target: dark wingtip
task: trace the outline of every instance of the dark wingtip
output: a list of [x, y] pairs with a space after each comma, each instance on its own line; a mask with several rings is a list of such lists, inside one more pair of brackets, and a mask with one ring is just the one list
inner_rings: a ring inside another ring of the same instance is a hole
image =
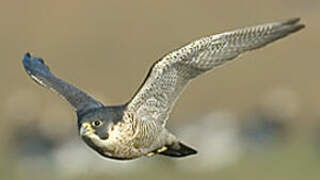
[[305, 28], [305, 24], [299, 23], [301, 19], [302, 18], [296, 17], [298, 18], [293, 18], [285, 21], [280, 24], [284, 25], [282, 26], [287, 28], [289, 33], [293, 33], [298, 31], [304, 28]]
[[31, 56], [32, 55], [28, 52], [26, 52], [24, 56], [30, 58]]
[[296, 18], [292, 18], [284, 22], [283, 24], [289, 24], [287, 25], [291, 24], [296, 24], [297, 23], [302, 19], [298, 17], [294, 17]]
[[24, 64], [28, 62], [26, 61], [29, 61], [31, 57], [31, 54], [28, 52], [27, 52], [24, 54], [23, 61]]
[[31, 56], [32, 55], [28, 52], [24, 54], [23, 61], [23, 65], [26, 71], [29, 75], [52, 75], [48, 67], [44, 62], [42, 58]]
[[28, 68], [30, 65], [31, 58], [31, 54], [28, 52], [27, 51], [24, 55], [23, 60], [22, 61], [25, 69], [29, 74], [30, 72], [28, 69]]
[[296, 25], [295, 29], [291, 32], [296, 32], [306, 27], [305, 24], [300, 24]]

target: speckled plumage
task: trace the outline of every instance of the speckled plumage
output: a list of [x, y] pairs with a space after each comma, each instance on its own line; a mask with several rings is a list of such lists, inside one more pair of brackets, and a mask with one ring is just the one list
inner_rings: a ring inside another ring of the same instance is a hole
[[124, 105], [108, 107], [99, 102], [77, 88], [54, 76], [50, 71], [41, 58], [33, 57], [28, 53], [24, 56], [23, 64], [28, 74], [38, 83], [56, 92], [69, 102], [76, 110], [78, 117], [78, 122], [80, 134], [83, 140], [100, 154], [106, 157], [117, 159], [133, 159], [142, 156], [150, 156], [156, 154], [161, 154], [174, 157], [182, 157], [197, 153], [193, 149], [184, 145], [172, 134], [167, 130], [165, 126], [171, 111], [177, 99], [183, 90], [190, 81], [199, 75], [214, 69], [234, 59], [244, 52], [262, 47], [269, 43], [284, 37], [303, 28], [304, 24], [298, 24], [299, 18], [286, 21], [266, 24], [240, 29], [233, 31], [215, 35], [208, 36], [192, 42], [183, 47], [172, 52], [166, 55], [154, 64], [150, 70], [148, 75], [144, 82], [137, 92], [129, 102]]

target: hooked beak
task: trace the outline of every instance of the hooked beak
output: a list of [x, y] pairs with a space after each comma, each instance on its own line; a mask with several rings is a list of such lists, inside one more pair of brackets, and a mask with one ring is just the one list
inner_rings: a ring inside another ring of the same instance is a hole
[[85, 136], [94, 132], [94, 130], [89, 123], [83, 123], [81, 126], [80, 130], [80, 134], [81, 136]]

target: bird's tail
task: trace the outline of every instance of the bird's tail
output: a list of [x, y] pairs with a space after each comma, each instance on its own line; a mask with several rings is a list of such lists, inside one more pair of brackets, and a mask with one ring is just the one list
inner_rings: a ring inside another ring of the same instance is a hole
[[190, 147], [180, 142], [178, 142], [172, 145], [166, 146], [166, 150], [159, 153], [159, 154], [172, 157], [178, 157], [176, 158], [192, 155], [197, 153], [197, 151]]

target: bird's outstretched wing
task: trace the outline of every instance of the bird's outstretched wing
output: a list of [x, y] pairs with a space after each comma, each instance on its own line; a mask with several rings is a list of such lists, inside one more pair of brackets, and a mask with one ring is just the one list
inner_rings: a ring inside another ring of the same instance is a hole
[[79, 89], [66, 82], [59, 78], [58, 78], [52, 74], [48, 67], [41, 58], [31, 56], [30, 53], [25, 53], [23, 60], [23, 64], [26, 71], [31, 78], [42, 86], [46, 87], [60, 95], [70, 103], [75, 109], [77, 113], [81, 113], [93, 108], [98, 108], [103, 106], [102, 104]]
[[299, 17], [285, 21], [272, 23], [249, 27], [206, 37], [200, 39], [192, 42], [183, 47], [172, 52], [166, 55], [154, 64], [150, 70], [147, 77], [133, 98], [128, 103], [127, 110], [135, 112], [138, 117], [143, 120], [157, 120], [164, 125], [175, 102], [179, 95], [190, 80], [205, 72], [212, 70], [232, 60], [244, 52], [262, 47], [272, 42], [282, 38], [303, 28], [304, 24], [299, 24]]

